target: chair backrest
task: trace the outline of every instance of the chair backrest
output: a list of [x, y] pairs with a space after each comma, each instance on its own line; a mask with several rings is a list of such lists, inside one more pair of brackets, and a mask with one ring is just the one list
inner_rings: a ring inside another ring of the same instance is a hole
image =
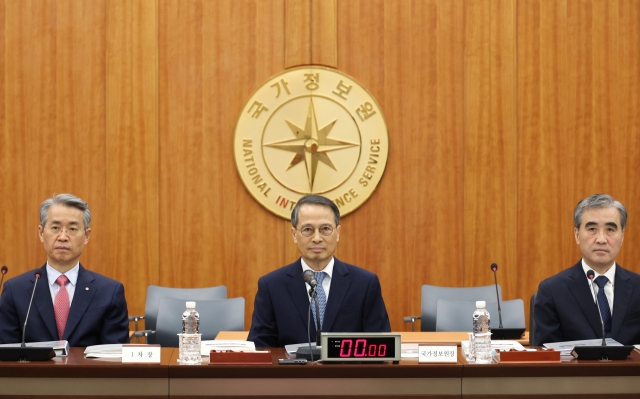
[[[475, 310], [475, 302], [478, 300], [483, 300], [488, 303], [497, 302], [495, 285], [472, 287], [445, 287], [429, 285], [422, 285], [421, 304], [421, 331], [436, 331], [437, 305], [437, 301], [440, 299], [464, 302], [472, 302]], [[502, 302], [502, 293], [501, 288], [498, 284], [498, 296]]]
[[[460, 331], [471, 332], [473, 327], [473, 320], [472, 315], [476, 308], [475, 303], [444, 300], [437, 300], [437, 312], [436, 331]], [[525, 320], [524, 303], [522, 299], [514, 299], [516, 300], [501, 301], [502, 324], [504, 328], [525, 328]], [[486, 308], [489, 312], [491, 320], [491, 326], [496, 329], [499, 325], [498, 303], [486, 303]]]
[[[156, 324], [161, 298], [174, 298], [181, 299], [184, 307], [184, 302], [191, 301], [223, 299], [227, 298], [227, 287], [223, 285], [221, 286], [198, 288], [175, 288], [149, 285], [147, 291], [145, 310], [145, 329], [150, 330], [156, 330]], [[147, 337], [147, 343], [157, 343], [153, 334]]]
[[534, 342], [535, 325], [534, 310], [537, 293], [536, 291], [531, 297], [530, 302], [530, 307], [529, 328], [529, 345], [531, 346], [535, 345]]
[[[200, 328], [199, 330], [202, 335], [202, 340], [211, 340], [215, 338], [220, 331], [244, 331], [244, 323], [245, 301], [242, 297], [234, 298], [214, 300], [202, 300], [196, 301], [196, 309], [200, 316]], [[181, 317], [186, 305], [184, 299], [168, 298], [163, 298], [160, 302], [160, 306], [156, 328], [156, 342], [162, 346], [171, 347], [178, 347], [178, 334], [182, 332], [182, 322]]]

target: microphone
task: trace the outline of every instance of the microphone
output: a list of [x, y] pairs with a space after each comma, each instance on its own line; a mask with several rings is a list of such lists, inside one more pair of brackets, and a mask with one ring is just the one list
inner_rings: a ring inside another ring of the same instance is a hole
[[303, 274], [303, 278], [306, 283], [311, 287], [309, 291], [309, 295], [312, 295], [318, 283], [314, 272], [310, 270], [305, 270]]
[[33, 346], [27, 347], [25, 343], [26, 334], [26, 328], [30, 311], [38, 282], [42, 274], [38, 271], [34, 274], [35, 278], [34, 286], [27, 311], [23, 328], [21, 345], [13, 347], [4, 347], [0, 348], [0, 360], [18, 361], [22, 362], [31, 361], [36, 361], [49, 360], [55, 356], [55, 353], [53, 347], [41, 347]]
[[492, 272], [493, 271], [494, 275], [495, 287], [498, 307], [499, 321], [499, 328], [501, 329], [503, 328], [501, 310], [500, 302], [500, 298], [498, 292], [497, 276], [496, 272], [498, 268], [497, 264], [492, 262], [491, 267]]
[[2, 275], [0, 281], [0, 292], [2, 292], [3, 282], [5, 275], [8, 271], [8, 267], [6, 266], [2, 266], [1, 270], [0, 268], [0, 272]]
[[602, 329], [602, 341], [601, 345], [595, 346], [575, 346], [571, 354], [578, 359], [589, 360], [599, 360], [603, 361], [616, 360], [621, 360], [626, 359], [634, 348], [634, 345], [610, 346], [606, 345], [604, 325], [600, 311], [597, 295], [593, 289], [593, 280], [595, 276], [595, 272], [592, 270], [588, 270], [586, 274], [592, 291], [595, 297], [595, 301], [600, 318]]
[[[320, 356], [321, 324], [320, 317], [319, 304], [315, 290], [318, 284], [315, 274], [312, 270], [305, 270], [303, 273], [303, 280], [311, 287], [309, 290], [309, 295], [311, 298], [309, 305], [309, 314], [311, 314], [311, 307], [315, 301], [315, 305], [316, 330], [316, 346], [312, 347], [310, 335], [309, 336], [309, 347], [300, 347], [296, 352], [296, 358], [303, 358], [312, 362], [314, 361], [314, 357], [319, 360]], [[310, 319], [309, 317], [307, 329], [308, 333], [310, 332]]]
[[[497, 277], [497, 273], [498, 265], [495, 263], [491, 263], [491, 269], [494, 274], [494, 283], [496, 291], [496, 295], [499, 319], [499, 328], [491, 328], [492, 339], [501, 340], [506, 340], [517, 339], [521, 338], [525, 330], [525, 327], [511, 327], [503, 328], [503, 325], [501, 309], [500, 297], [498, 289]], [[506, 323], [509, 324], [509, 321]], [[513, 319], [511, 322], [513, 323]]]
[[594, 290], [593, 284], [593, 280], [595, 276], [595, 272], [592, 269], [588, 270], [586, 275], [589, 280], [589, 282], [590, 286], [595, 298], [595, 302], [598, 310], [598, 314], [600, 317], [601, 324], [602, 330], [602, 341], [601, 346], [606, 346], [605, 335], [605, 329], [602, 317], [600, 310], [597, 294]]
[[25, 322], [23, 328], [22, 338], [22, 342], [21, 347], [24, 348], [26, 347], [25, 341], [26, 335], [25, 336], [26, 330], [26, 328], [30, 311], [35, 293], [37, 284], [41, 276], [40, 272], [36, 272], [35, 275], [35, 281], [34, 286], [30, 300], [30, 301], [25, 319]]

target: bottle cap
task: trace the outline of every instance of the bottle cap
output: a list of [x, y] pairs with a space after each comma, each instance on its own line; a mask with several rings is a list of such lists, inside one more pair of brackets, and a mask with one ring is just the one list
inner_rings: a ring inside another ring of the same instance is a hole
[[476, 301], [476, 306], [478, 309], [485, 308], [486, 306], [486, 302], [484, 301]]
[[196, 304], [195, 301], [187, 301], [186, 303], [186, 307], [189, 308], [195, 308]]

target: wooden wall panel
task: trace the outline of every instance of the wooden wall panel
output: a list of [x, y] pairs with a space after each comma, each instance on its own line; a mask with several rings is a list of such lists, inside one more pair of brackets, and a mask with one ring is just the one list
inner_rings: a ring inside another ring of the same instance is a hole
[[105, 53], [103, 1], [77, 3], [62, 1], [7, 1], [3, 3], [5, 69], [4, 74], [5, 122], [2, 134], [1, 157], [9, 160], [2, 178], [3, 216], [1, 233], [6, 241], [17, 241], [15, 248], [6, 250], [4, 262], [11, 268], [11, 276], [42, 265], [46, 258], [37, 234], [39, 204], [53, 194], [71, 192], [89, 201], [94, 218], [91, 227], [95, 230], [82, 262], [99, 271], [107, 269], [101, 259], [106, 250], [104, 227], [106, 212], [104, 192], [105, 167], [104, 146], [104, 67]]
[[502, 287], [504, 300], [519, 298], [515, 283], [519, 277], [519, 268], [516, 262], [517, 224], [517, 151], [516, 84], [516, 2], [512, 0], [494, 1], [465, 1], [465, 84], [464, 166], [464, 286], [475, 286], [492, 284], [495, 280], [489, 266], [495, 262], [498, 266], [498, 280]]
[[112, 0], [107, 3], [106, 15], [107, 19], [106, 34], [107, 39], [106, 60], [106, 163], [108, 167], [106, 186], [106, 197], [108, 218], [105, 222], [108, 230], [106, 248], [117, 249], [107, 251], [105, 260], [108, 267], [106, 274], [117, 277], [124, 285], [130, 315], [144, 315], [147, 285], [159, 285], [159, 256], [158, 179], [158, 51], [157, 0]]
[[563, 67], [563, 42], [569, 39], [565, 35], [567, 2], [561, 1], [556, 2], [520, 1], [517, 8], [518, 44], [518, 79], [517, 83], [518, 131], [518, 182], [517, 259], [521, 278], [517, 280], [517, 291], [525, 301], [537, 288], [538, 282], [570, 265], [561, 263], [571, 239], [571, 213], [576, 201], [566, 196], [570, 182], [566, 180], [565, 168], [571, 161], [572, 152], [563, 146], [563, 121], [574, 119], [567, 114], [572, 103], [570, 99], [564, 98], [566, 87], [561, 88], [561, 84], [571, 77]]
[[238, 177], [233, 157], [233, 134], [239, 111], [254, 90], [266, 79], [284, 68], [283, 1], [231, 1], [162, 1], [159, 8], [160, 100], [160, 232], [160, 281], [162, 285], [193, 287], [225, 284], [229, 287], [229, 296], [244, 296], [248, 305], [246, 321], [248, 329], [258, 277], [283, 264], [286, 234], [284, 221], [263, 210], [245, 190]]
[[420, 313], [420, 286], [425, 283], [457, 286], [463, 282], [462, 241], [463, 229], [462, 202], [448, 200], [463, 196], [462, 119], [463, 95], [463, 30], [453, 28], [463, 26], [463, 2], [416, 1], [412, 2], [366, 1], [350, 1], [338, 3], [339, 69], [351, 75], [367, 88], [378, 101], [386, 117], [390, 139], [390, 154], [385, 175], [373, 196], [355, 214], [345, 217], [339, 252], [340, 258], [379, 273], [393, 329], [403, 329], [402, 316]]
[[311, 0], [311, 13], [312, 17], [311, 30], [311, 63], [317, 65], [323, 65], [335, 68], [337, 67], [337, 22], [338, 18], [337, 7], [337, 0]]
[[285, 0], [285, 21], [285, 34], [284, 38], [285, 58], [285, 67], [288, 68], [311, 63], [311, 49], [312, 45], [311, 36], [312, 25], [311, 0]]
[[[638, 170], [638, 120], [628, 112], [628, 102], [638, 102], [637, 76], [630, 78], [629, 69], [637, 71], [637, 50], [630, 60], [620, 56], [638, 44], [633, 31], [638, 29], [638, 2], [566, 1], [518, 1], [518, 102], [519, 152], [522, 156], [518, 164], [518, 263], [525, 266], [516, 291], [523, 297], [535, 291], [539, 281], [573, 264], [580, 259], [580, 252], [573, 238], [572, 214], [575, 204], [587, 195], [606, 191], [627, 205], [631, 215], [638, 206], [637, 191], [628, 170]], [[632, 221], [618, 261], [637, 272], [635, 264], [623, 260], [638, 258], [638, 248], [628, 237], [637, 228]], [[632, 23], [628, 15], [636, 15]]]
[[254, 201], [238, 178], [232, 153], [234, 127], [243, 104], [266, 79], [290, 67], [312, 63], [335, 66], [368, 88], [384, 111], [390, 135], [390, 154], [385, 176], [369, 201], [345, 219], [337, 257], [379, 273], [394, 330], [406, 329], [401, 316], [419, 313], [421, 284], [457, 286], [491, 283], [490, 262], [498, 262], [505, 299], [530, 297], [539, 281], [573, 264], [581, 256], [573, 240], [572, 210], [579, 199], [596, 192], [609, 192], [626, 204], [631, 215], [619, 261], [639, 273], [636, 215], [640, 213], [640, 112], [640, 0], [143, 0], [0, 0], [0, 239], [9, 244], [0, 253], [0, 263], [10, 266], [10, 277], [43, 264], [45, 254], [37, 238], [38, 204], [53, 193], [72, 192], [88, 200], [94, 215], [92, 240], [81, 260], [89, 267], [124, 282], [131, 313], [142, 313], [147, 284], [182, 286], [228, 285], [230, 296], [244, 296], [248, 329], [258, 277], [297, 258], [297, 251], [289, 232], [290, 223], [270, 214]]

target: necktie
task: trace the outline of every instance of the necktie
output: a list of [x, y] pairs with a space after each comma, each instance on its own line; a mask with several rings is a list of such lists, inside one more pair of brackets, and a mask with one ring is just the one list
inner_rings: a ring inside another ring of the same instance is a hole
[[604, 287], [609, 280], [606, 276], [602, 275], [595, 279], [595, 283], [598, 285], [599, 289], [597, 295], [598, 302], [605, 330], [605, 337], [609, 338], [611, 336], [611, 332], [612, 318], [609, 305], [607, 298], [605, 294]]
[[[320, 330], [322, 327], [326, 306], [326, 295], [322, 285], [322, 282], [327, 274], [324, 272], [315, 272], [315, 276], [318, 283], [316, 287], [316, 292], [317, 296], [320, 315], [320, 325], [321, 323]], [[316, 311], [315, 306], [312, 306], [312, 310], [314, 318], [314, 323], [316, 320]], [[316, 322], [316, 329], [319, 329]]]
[[61, 275], [56, 279], [56, 283], [61, 287], [56, 295], [54, 302], [54, 310], [56, 321], [58, 331], [59, 339], [62, 339], [67, 320], [70, 307], [69, 295], [65, 285], [70, 281], [65, 275]]

